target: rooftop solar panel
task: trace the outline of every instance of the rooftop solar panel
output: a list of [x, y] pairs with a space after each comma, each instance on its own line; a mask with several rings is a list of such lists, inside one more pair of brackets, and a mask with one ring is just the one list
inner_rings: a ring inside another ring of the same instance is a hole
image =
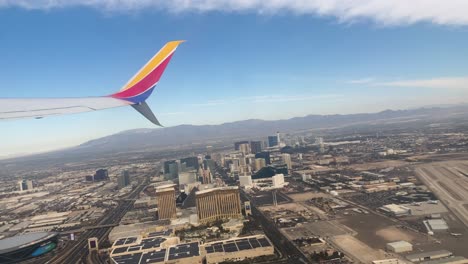
[[112, 252], [112, 254], [117, 254], [127, 252], [128, 247], [118, 247], [120, 248], [115, 248]]
[[125, 244], [130, 244], [136, 242], [138, 238], [136, 237], [128, 237], [125, 242]]
[[258, 239], [258, 240], [262, 247], [266, 247], [271, 246], [271, 245], [267, 239], [265, 238], [262, 238]]
[[141, 250], [141, 246], [134, 246], [132, 247], [128, 247], [128, 250], [127, 251], [129, 252]]
[[118, 246], [119, 245], [124, 245], [126, 238], [121, 238], [123, 239], [118, 239], [115, 243], [114, 245]]
[[134, 254], [128, 254], [120, 256], [113, 257], [113, 260], [118, 264], [136, 264], [140, 263], [140, 259], [142, 255], [142, 253], [136, 253]]
[[170, 248], [169, 251], [169, 255], [168, 259], [171, 260], [189, 257], [195, 256], [199, 256], [199, 244], [198, 242], [194, 242], [192, 243], [184, 244], [175, 246]]
[[114, 245], [116, 246], [120, 246], [129, 244], [134, 243], [136, 242], [138, 238], [136, 237], [127, 237], [125, 238], [121, 238], [116, 241]]
[[238, 251], [238, 249], [236, 245], [234, 244], [236, 243], [230, 243], [223, 245], [224, 251], [227, 252], [233, 252]]
[[147, 263], [152, 263], [163, 262], [165, 261], [166, 249], [162, 249], [160, 250], [143, 254], [142, 258], [140, 263], [144, 264]]
[[249, 241], [252, 247], [255, 248], [261, 247], [261, 246], [258, 240], [256, 239], [249, 239]]
[[252, 247], [249, 242], [239, 242], [241, 243], [236, 243], [239, 250], [245, 250], [252, 249]]
[[224, 252], [224, 250], [222, 246], [223, 245], [217, 244], [219, 245], [216, 245], [213, 247], [216, 253], [217, 252]]
[[162, 243], [167, 240], [165, 239], [167, 238], [160, 237], [156, 237], [154, 238], [150, 238], [142, 240], [141, 244], [143, 249], [155, 248], [160, 247], [161, 243]]

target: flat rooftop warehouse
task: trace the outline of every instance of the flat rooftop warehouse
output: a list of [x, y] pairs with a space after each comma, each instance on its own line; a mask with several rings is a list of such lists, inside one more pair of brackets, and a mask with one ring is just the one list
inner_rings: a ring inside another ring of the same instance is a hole
[[451, 252], [447, 250], [439, 250], [435, 251], [425, 252], [420, 253], [407, 255], [406, 258], [407, 259], [412, 262], [418, 262], [432, 260], [450, 257], [453, 256], [452, 252]]
[[237, 251], [253, 249], [261, 247], [269, 247], [273, 245], [264, 237], [259, 238], [255, 237], [253, 238], [241, 238], [233, 240], [223, 241], [205, 245], [205, 249], [209, 255], [209, 253], [220, 252], [237, 252]]
[[207, 263], [218, 263], [233, 260], [238, 260], [258, 257], [261, 256], [274, 255], [274, 248], [271, 242], [264, 236], [254, 236], [250, 237], [239, 238], [216, 242], [206, 244], [204, 247], [206, 252], [206, 259]]
[[[188, 263], [193, 264], [198, 263], [202, 263], [202, 258], [200, 250], [199, 242], [193, 242], [189, 243], [180, 244], [166, 248], [152, 250], [152, 251], [133, 253], [129, 250], [124, 254], [118, 255], [111, 258], [113, 263], [118, 264], [135, 264], [158, 263]], [[121, 248], [116, 248], [115, 250]]]
[[464, 264], [468, 263], [468, 259], [465, 258], [460, 256], [455, 256], [457, 257], [452, 257], [440, 259], [421, 262], [421, 264]]

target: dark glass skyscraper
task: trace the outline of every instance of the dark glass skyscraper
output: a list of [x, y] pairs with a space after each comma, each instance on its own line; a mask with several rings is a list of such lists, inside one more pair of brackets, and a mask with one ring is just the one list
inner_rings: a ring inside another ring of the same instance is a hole
[[255, 154], [261, 152], [262, 150], [262, 142], [260, 141], [251, 141], [250, 143], [251, 153]]
[[118, 180], [118, 184], [119, 188], [124, 188], [126, 186], [130, 185], [130, 176], [128, 171], [126, 170], [125, 169], [119, 177]]
[[199, 166], [198, 162], [198, 158], [196, 157], [188, 157], [186, 158], [182, 158], [180, 161], [181, 164], [185, 163], [186, 167], [189, 168], [189, 167], [193, 169], [198, 170]]
[[268, 143], [269, 147], [273, 147], [278, 145], [279, 144], [278, 137], [279, 136], [275, 135], [273, 136], [268, 136]]
[[108, 174], [108, 170], [106, 169], [101, 169], [97, 170], [94, 176], [94, 181], [99, 181], [108, 180], [109, 178]]
[[170, 165], [176, 163], [176, 160], [168, 160], [170, 161], [165, 161], [164, 164], [164, 174], [169, 174], [170, 172]]

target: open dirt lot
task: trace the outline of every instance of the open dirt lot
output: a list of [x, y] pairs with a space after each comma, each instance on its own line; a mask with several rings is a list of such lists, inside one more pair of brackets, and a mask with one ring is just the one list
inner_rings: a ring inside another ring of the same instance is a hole
[[293, 201], [297, 202], [301, 202], [309, 200], [314, 198], [323, 197], [329, 197], [331, 196], [321, 192], [314, 192], [310, 191], [312, 192], [298, 193], [292, 194], [288, 194], [288, 195]]
[[371, 212], [368, 214], [349, 215], [339, 220], [343, 224], [357, 232], [356, 238], [360, 240], [375, 249], [385, 249], [387, 243], [401, 240], [405, 240], [419, 245], [424, 250], [426, 246], [434, 244], [435, 240], [434, 239], [428, 240], [427, 235], [405, 228], [400, 227], [399, 223], [388, 218]]
[[350, 235], [341, 235], [333, 238], [332, 242], [342, 250], [346, 255], [351, 256], [355, 260], [356, 260], [360, 263], [372, 263], [373, 260], [384, 259], [386, 258], [386, 254], [382, 251], [373, 249], [354, 237]]
[[403, 240], [408, 242], [412, 242], [417, 237], [413, 234], [408, 232], [403, 231], [400, 229], [394, 226], [390, 226], [390, 227], [380, 229], [376, 231], [376, 235], [387, 241], [391, 242], [392, 241], [396, 241]]
[[310, 236], [318, 236], [326, 238], [340, 235], [351, 234], [353, 233], [353, 231], [342, 225], [334, 221], [319, 221], [317, 222], [309, 223], [305, 223], [299, 226], [288, 228], [283, 228], [282, 231], [288, 238], [293, 240], [298, 238]]

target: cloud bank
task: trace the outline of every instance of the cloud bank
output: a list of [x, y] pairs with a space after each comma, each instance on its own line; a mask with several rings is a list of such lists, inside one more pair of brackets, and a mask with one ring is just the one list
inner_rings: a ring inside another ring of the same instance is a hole
[[389, 82], [377, 83], [374, 85], [380, 86], [403, 87], [427, 88], [450, 89], [468, 89], [468, 77], [444, 77], [442, 78], [425, 79], [413, 80], [405, 80]]
[[468, 1], [464, 0], [0, 0], [0, 8], [18, 7], [20, 8], [46, 10], [73, 7], [87, 7], [109, 12], [129, 12], [152, 9], [176, 13], [185, 12], [210, 12], [214, 11], [231, 12], [248, 12], [272, 15], [285, 12], [300, 15], [309, 15], [321, 17], [334, 17], [340, 22], [348, 23], [363, 20], [369, 20], [381, 25], [404, 25], [422, 22], [443, 25], [468, 25], [468, 17], [466, 13], [468, 9]]

